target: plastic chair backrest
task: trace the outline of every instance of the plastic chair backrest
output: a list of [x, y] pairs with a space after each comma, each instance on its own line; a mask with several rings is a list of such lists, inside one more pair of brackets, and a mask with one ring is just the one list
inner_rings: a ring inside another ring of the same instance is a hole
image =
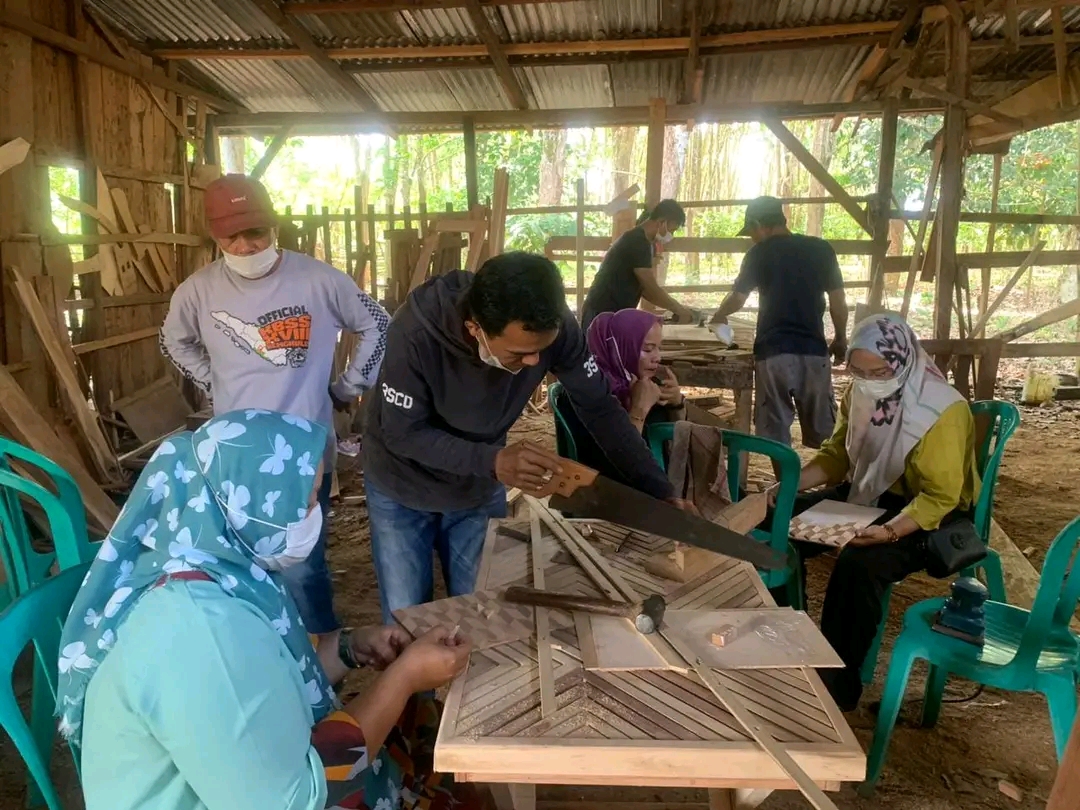
[[[724, 446], [728, 449], [727, 468], [727, 480], [730, 498], [734, 502], [739, 500], [742, 457], [744, 453], [757, 453], [767, 457], [780, 465], [781, 487], [777, 494], [773, 523], [774, 528], [768, 537], [770, 546], [781, 553], [786, 552], [788, 544], [788, 530], [797, 493], [801, 467], [798, 455], [792, 448], [770, 439], [734, 431], [724, 430], [722, 434]], [[664, 461], [664, 445], [674, 439], [674, 422], [648, 424], [645, 434], [652, 453], [659, 463], [666, 469]]]
[[561, 382], [554, 382], [549, 385], [547, 390], [549, 406], [554, 416], [556, 431], [557, 452], [560, 456], [576, 461], [577, 457], [576, 443], [564, 416], [560, 411], [558, 405], [558, 400], [563, 388]]
[[984, 542], [989, 542], [990, 529], [997, 478], [1007, 441], [1015, 432], [1020, 423], [1020, 413], [1014, 404], [998, 400], [972, 402], [970, 406], [973, 417], [977, 420], [982, 416], [990, 420], [982, 440], [976, 448], [976, 461], [981, 480], [981, 490], [975, 506], [974, 522], [977, 531]]
[[1051, 630], [1056, 627], [1067, 629], [1080, 597], [1080, 516], [1064, 527], [1049, 548], [1044, 560], [1038, 587], [1028, 621], [1023, 632], [1017, 654], [1014, 660], [1015, 665], [1033, 667]]
[[[97, 548], [89, 542], [84, 507], [77, 487], [68, 473], [46, 457], [13, 442], [0, 438], [0, 558], [9, 572], [10, 582], [14, 583], [14, 596], [25, 593], [43, 579], [54, 559], [62, 569], [92, 560]], [[55, 554], [42, 554], [34, 550], [31, 543], [31, 535], [20, 495], [36, 503], [46, 513]], [[10, 460], [16, 460], [48, 476], [56, 490], [55, 494], [37, 482], [19, 475], [13, 470]]]
[[59, 650], [62, 627], [88, 568], [88, 564], [69, 568], [39, 584], [13, 602], [0, 616], [0, 723], [14, 742], [50, 808], [60, 810], [61, 805], [50, 779], [48, 767], [48, 752], [40, 751], [34, 741], [34, 736], [20, 708], [13, 685], [15, 663], [29, 644], [33, 643], [37, 660], [51, 694], [51, 705], [56, 702]]

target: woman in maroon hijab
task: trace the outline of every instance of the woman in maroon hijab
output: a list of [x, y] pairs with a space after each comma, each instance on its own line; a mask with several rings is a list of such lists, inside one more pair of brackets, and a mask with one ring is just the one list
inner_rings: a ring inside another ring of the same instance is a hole
[[[588, 346], [600, 370], [604, 373], [613, 394], [628, 412], [633, 423], [642, 432], [647, 423], [675, 421], [682, 417], [683, 396], [678, 383], [670, 368], [661, 365], [662, 320], [657, 315], [638, 309], [624, 309], [617, 312], [598, 314], [590, 324], [587, 334]], [[563, 391], [555, 404], [563, 418], [576, 445], [578, 461], [616, 480], [622, 480], [576, 415], [569, 397]]]

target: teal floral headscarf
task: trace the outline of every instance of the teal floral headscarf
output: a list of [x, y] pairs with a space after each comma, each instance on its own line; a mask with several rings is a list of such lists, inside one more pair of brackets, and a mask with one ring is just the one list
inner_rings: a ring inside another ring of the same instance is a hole
[[93, 674], [115, 644], [118, 631], [131, 608], [165, 575], [188, 571], [203, 571], [229, 594], [258, 608], [282, 637], [301, 670], [315, 723], [336, 705], [336, 697], [318, 661], [294, 603], [283, 582], [256, 562], [256, 557], [271, 557], [285, 550], [286, 526], [305, 517], [327, 437], [325, 428], [300, 418], [261, 410], [232, 411], [211, 420], [193, 433], [181, 433], [162, 443], [148, 463], [89, 570], [65, 624], [61, 638], [57, 703], [62, 734], [74, 745], [80, 744], [85, 693]]

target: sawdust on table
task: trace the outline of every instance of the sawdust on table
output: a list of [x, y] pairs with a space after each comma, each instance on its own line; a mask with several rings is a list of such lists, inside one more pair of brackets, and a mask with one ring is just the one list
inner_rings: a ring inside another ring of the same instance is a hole
[[[1051, 790], [1056, 764], [1046, 705], [1040, 697], [987, 690], [971, 702], [946, 704], [936, 729], [916, 728], [924, 669], [917, 666], [901, 721], [894, 733], [884, 773], [875, 796], [861, 800], [849, 784], [833, 797], [840, 810], [1042, 810]], [[1008, 447], [997, 491], [995, 518], [1038, 568], [1052, 539], [1080, 510], [1080, 403], [1058, 403], [1039, 409], [1022, 408], [1024, 422]], [[353, 626], [380, 622], [380, 611], [370, 549], [368, 519], [363, 505], [334, 507], [329, 555], [338, 610], [345, 623]], [[643, 788], [598, 789], [553, 786], [540, 788], [540, 799], [548, 808], [568, 808], [599, 800], [664, 805], [688, 803], [687, 810], [707, 808], [704, 791]], [[894, 589], [885, 653], [880, 660], [876, 683], [867, 691], [867, 702], [878, 697], [887, 659], [903, 610], [918, 600], [942, 594], [947, 584], [918, 574]], [[19, 810], [23, 805], [23, 768], [8, 739], [0, 740], [0, 810]], [[554, 449], [554, 435], [550, 413], [524, 415], [512, 433], [512, 439], [527, 438]], [[53, 770], [67, 809], [78, 810], [82, 807], [69, 757], [59, 744]], [[811, 615], [817, 617], [832, 561], [828, 553], [810, 562], [808, 573]], [[359, 459], [342, 459], [340, 470], [342, 496], [363, 493]], [[773, 793], [760, 810], [805, 810], [805, 801], [797, 792]], [[865, 749], [869, 747], [874, 719], [864, 709], [848, 717]], [[362, 690], [373, 674], [362, 671], [348, 678], [343, 691], [345, 698]], [[950, 681], [947, 697], [965, 697], [975, 693], [972, 684]], [[765, 467], [751, 469], [751, 486], [767, 483], [771, 475]], [[998, 787], [1003, 780], [1019, 788], [1021, 800], [1007, 797]], [[1009, 376], [1002, 395], [1016, 397]], [[729, 393], [719, 412], [731, 406]], [[29, 685], [26, 677], [21, 686], [24, 695]], [[445, 596], [440, 584], [436, 596]]]

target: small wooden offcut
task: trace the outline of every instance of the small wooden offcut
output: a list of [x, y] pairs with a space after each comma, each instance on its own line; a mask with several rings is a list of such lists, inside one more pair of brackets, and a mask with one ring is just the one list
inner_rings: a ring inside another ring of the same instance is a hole
[[[549, 610], [539, 637], [475, 652], [465, 673], [454, 682], [448, 696], [435, 751], [435, 768], [465, 781], [493, 783], [505, 807], [536, 808], [536, 784], [708, 788], [711, 806], [730, 809], [755, 807], [774, 789], [796, 789], [796, 783], [752, 737], [694, 672], [646, 670], [620, 672], [587, 670], [582, 662], [583, 636], [590, 624], [560, 610]], [[841, 782], [862, 780], [866, 758], [845, 720], [812, 669], [798, 668], [713, 672], [726, 694], [733, 694], [776, 753], [788, 755], [821, 789], [836, 790]], [[648, 574], [641, 564], [669, 542], [601, 522], [572, 524], [588, 541], [583, 558], [595, 566], [596, 556], [637, 594], [664, 593], [669, 609], [770, 607], [773, 603], [758, 574], [747, 564], [723, 558], [716, 567], [689, 583], [677, 583]], [[491, 523], [476, 587], [495, 591], [513, 584], [534, 585], [553, 591], [599, 597], [607, 596], [576, 558], [563, 553], [564, 544], [546, 521], [530, 520], [527, 508], [522, 518]]]

